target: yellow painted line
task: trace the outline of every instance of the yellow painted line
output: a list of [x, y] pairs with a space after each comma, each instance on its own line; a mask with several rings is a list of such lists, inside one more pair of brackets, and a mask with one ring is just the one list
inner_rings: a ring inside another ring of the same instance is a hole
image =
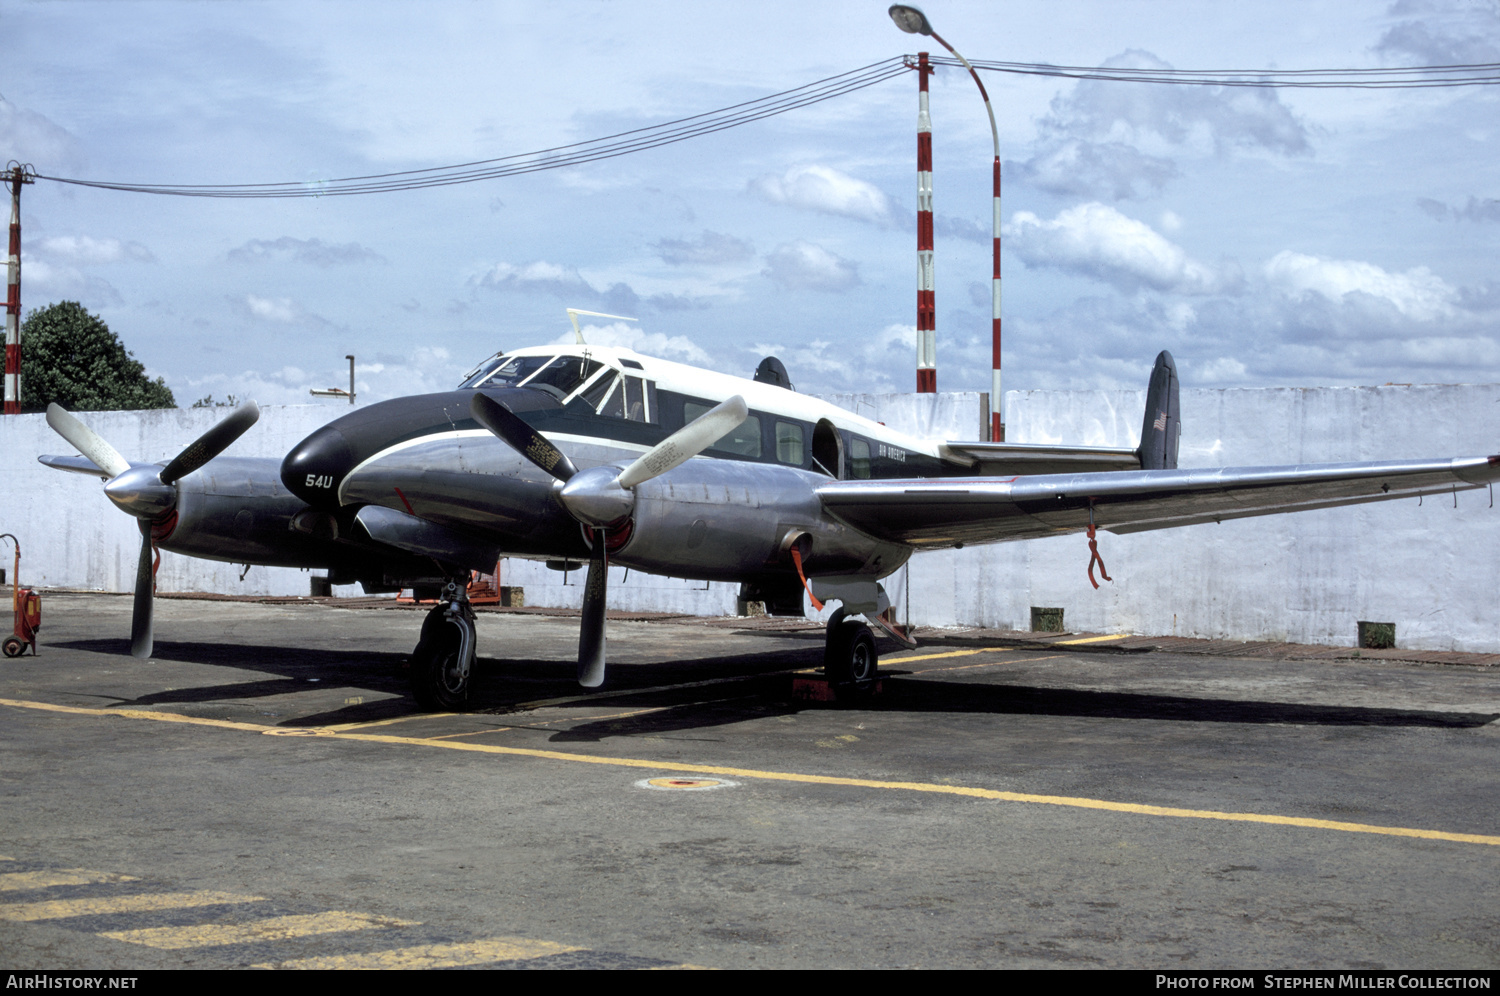
[[883, 663], [890, 665], [910, 662], [967, 656], [983, 653], [994, 652], [1002, 652], [1011, 648], [978, 648], [922, 655], [892, 658], [886, 658]]
[[717, 970], [708, 966], [704, 966], [691, 963], [679, 963], [666, 965], [652, 966], [645, 970], [652, 971], [662, 971], [701, 970], [712, 971]]
[[360, 729], [375, 728], [418, 720], [452, 717], [459, 714], [443, 712], [441, 713], [423, 713], [401, 716], [375, 721], [335, 724], [331, 724], [323, 728], [339, 732]]
[[116, 940], [162, 949], [172, 950], [285, 940], [320, 934], [417, 925], [417, 922], [342, 911], [331, 911], [317, 914], [280, 916], [231, 925], [204, 924], [180, 927], [164, 927], [108, 932], [100, 935]]
[[515, 937], [500, 937], [462, 943], [418, 946], [365, 953], [300, 959], [251, 966], [257, 968], [306, 969], [432, 969], [461, 967], [505, 961], [528, 960], [585, 949], [579, 947]]
[[1109, 635], [1059, 641], [1055, 641], [1050, 645], [1057, 646], [1088, 644], [1126, 639], [1129, 638], [1129, 634], [1121, 634], [1117, 635]]
[[1049, 655], [1041, 657], [1029, 657], [1017, 660], [1011, 660], [991, 661], [975, 664], [923, 669], [913, 673], [920, 675], [978, 668], [999, 666], [1013, 664], [1028, 663], [1061, 657], [1066, 655]]
[[[401, 745], [421, 745], [457, 750], [615, 767], [658, 769], [805, 784], [815, 784], [906, 791], [1157, 816], [1279, 825], [1500, 846], [1500, 836], [1385, 826], [1267, 814], [1227, 812], [1156, 806], [1077, 797], [1043, 795], [931, 783], [876, 780], [671, 762], [649, 759], [596, 756], [537, 749], [433, 739], [357, 733], [339, 733], [319, 740], [335, 739]], [[260, 732], [276, 728], [146, 711], [122, 711], [61, 706], [0, 698], [0, 704], [99, 716], [127, 715], [132, 718], [244, 729]]]
[[488, 733], [501, 732], [507, 731], [513, 729], [512, 727], [487, 727], [480, 730], [442, 735], [425, 739], [438, 740], [442, 740], [481, 735]]
[[144, 894], [116, 897], [77, 899], [15, 904], [0, 904], [0, 920], [31, 921], [84, 916], [198, 907], [213, 905], [247, 903], [264, 901], [262, 897], [210, 891]]
[[115, 882], [138, 881], [135, 877], [127, 875], [92, 871], [85, 869], [57, 869], [42, 871], [8, 873], [0, 874], [0, 892], [48, 888], [58, 886]]

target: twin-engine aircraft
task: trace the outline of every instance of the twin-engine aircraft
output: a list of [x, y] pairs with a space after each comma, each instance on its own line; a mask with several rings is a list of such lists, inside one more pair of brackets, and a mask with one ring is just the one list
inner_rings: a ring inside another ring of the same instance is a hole
[[218, 456], [257, 420], [257, 406], [247, 402], [166, 464], [130, 463], [72, 414], [50, 405], [47, 420], [83, 456], [41, 456], [47, 466], [103, 477], [108, 498], [138, 519], [142, 538], [135, 588], [132, 654], [151, 655], [154, 549], [237, 563], [326, 569], [333, 584], [360, 583], [368, 593], [410, 588], [439, 602], [423, 621], [411, 668], [414, 697], [425, 708], [457, 709], [466, 703], [476, 648], [474, 618], [465, 593], [471, 570], [491, 571], [500, 556], [539, 559], [558, 569], [588, 565], [579, 644], [578, 681], [590, 689], [606, 681], [607, 565], [669, 576], [740, 583], [742, 599], [764, 602], [771, 614], [801, 616], [804, 593], [839, 605], [828, 624], [824, 666], [835, 686], [849, 693], [874, 682], [878, 659], [871, 625], [910, 646], [910, 637], [884, 618], [890, 602], [880, 583], [917, 551], [1102, 529], [1118, 533], [1479, 488], [1500, 478], [1500, 456], [1285, 467], [1178, 469], [1179, 385], [1171, 356], [1161, 352], [1151, 376], [1140, 444], [1136, 449], [916, 439], [793, 390], [781, 362], [767, 357], [751, 381], [614, 348], [577, 344], [499, 352], [472, 371], [455, 391], [401, 398], [357, 409], [311, 434], [280, 461]]

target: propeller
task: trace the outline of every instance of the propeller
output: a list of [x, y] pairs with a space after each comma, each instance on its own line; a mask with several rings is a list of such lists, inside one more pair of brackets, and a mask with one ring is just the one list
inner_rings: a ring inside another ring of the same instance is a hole
[[142, 539], [134, 589], [131, 642], [131, 654], [139, 658], [150, 658], [153, 648], [153, 609], [154, 601], [153, 528], [171, 523], [178, 500], [176, 482], [204, 466], [249, 429], [259, 419], [259, 409], [253, 401], [247, 401], [201, 436], [159, 470], [149, 465], [131, 465], [116, 449], [76, 417], [55, 403], [49, 404], [46, 415], [47, 424], [110, 478], [104, 486], [105, 495], [118, 507], [137, 518]]
[[606, 671], [605, 631], [607, 602], [608, 532], [627, 528], [634, 509], [636, 487], [684, 463], [740, 425], [750, 414], [743, 398], [735, 395], [661, 441], [622, 470], [605, 464], [580, 471], [561, 451], [506, 406], [477, 391], [471, 401], [471, 415], [482, 425], [561, 484], [556, 493], [561, 505], [590, 532], [591, 556], [585, 587], [579, 645], [578, 682], [587, 689], [602, 686]]

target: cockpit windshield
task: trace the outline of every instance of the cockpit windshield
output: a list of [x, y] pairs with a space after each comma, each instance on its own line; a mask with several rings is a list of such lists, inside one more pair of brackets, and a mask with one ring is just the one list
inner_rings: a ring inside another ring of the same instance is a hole
[[495, 365], [487, 365], [464, 381], [460, 388], [525, 386], [540, 389], [560, 399], [566, 398], [603, 365], [598, 361], [580, 355], [550, 355], [512, 356]]

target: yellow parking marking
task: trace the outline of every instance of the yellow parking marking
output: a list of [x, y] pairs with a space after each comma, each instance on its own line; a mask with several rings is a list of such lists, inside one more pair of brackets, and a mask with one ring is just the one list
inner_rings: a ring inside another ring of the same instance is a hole
[[305, 969], [431, 969], [461, 967], [505, 961], [527, 960], [581, 950], [581, 947], [515, 937], [501, 937], [462, 943], [418, 946], [358, 954], [325, 956], [251, 966], [257, 968]]
[[424, 713], [400, 716], [382, 720], [337, 724], [329, 724], [325, 729], [341, 732], [352, 730], [383, 727], [412, 721], [452, 717], [459, 714], [440, 712]]
[[134, 876], [92, 871], [84, 869], [56, 869], [44, 871], [5, 873], [0, 875], [0, 892], [48, 888], [58, 886], [115, 882], [138, 881]]
[[[905, 791], [1156, 816], [1278, 825], [1500, 846], [1500, 836], [1385, 826], [1268, 814], [1213, 811], [1118, 802], [1080, 797], [1055, 796], [932, 783], [876, 780], [672, 762], [671, 768], [677, 771], [775, 781]], [[660, 760], [586, 755], [537, 749], [424, 738], [413, 738], [364, 733], [338, 733], [333, 736], [316, 738], [320, 741], [343, 740], [401, 745], [414, 745], [614, 767], [662, 769]], [[0, 698], [0, 705], [96, 716], [113, 716], [250, 730], [259, 733], [276, 728], [148, 711], [126, 711], [64, 706]]]
[[98, 915], [197, 907], [213, 905], [247, 903], [264, 901], [263, 897], [208, 891], [144, 894], [115, 897], [76, 899], [14, 904], [0, 904], [0, 920], [31, 921]]
[[107, 932], [100, 935], [116, 940], [162, 949], [172, 950], [285, 940], [319, 934], [417, 925], [417, 922], [342, 911], [331, 911], [317, 914], [280, 916], [231, 925], [204, 924], [180, 927], [166, 927]]
[[1121, 640], [1128, 638], [1130, 634], [1120, 634], [1116, 635], [1111, 635], [1090, 637], [1070, 640], [1054, 641], [1051, 645], [1058, 646], [1088, 644], [1110, 641]]
[[1047, 656], [995, 661], [990, 661], [974, 664], [934, 668], [926, 668], [914, 673], [920, 675], [935, 673], [1022, 663], [1028, 663], [1061, 657], [1066, 655], [1049, 655]]
[[1003, 652], [1012, 648], [976, 648], [921, 655], [891, 658], [886, 658], [883, 663], [890, 665], [912, 662], [974, 655], [982, 653], [995, 652]]
[[438, 740], [442, 740], [480, 735], [511, 730], [512, 727], [488, 727], [478, 730], [436, 736], [427, 739]]

